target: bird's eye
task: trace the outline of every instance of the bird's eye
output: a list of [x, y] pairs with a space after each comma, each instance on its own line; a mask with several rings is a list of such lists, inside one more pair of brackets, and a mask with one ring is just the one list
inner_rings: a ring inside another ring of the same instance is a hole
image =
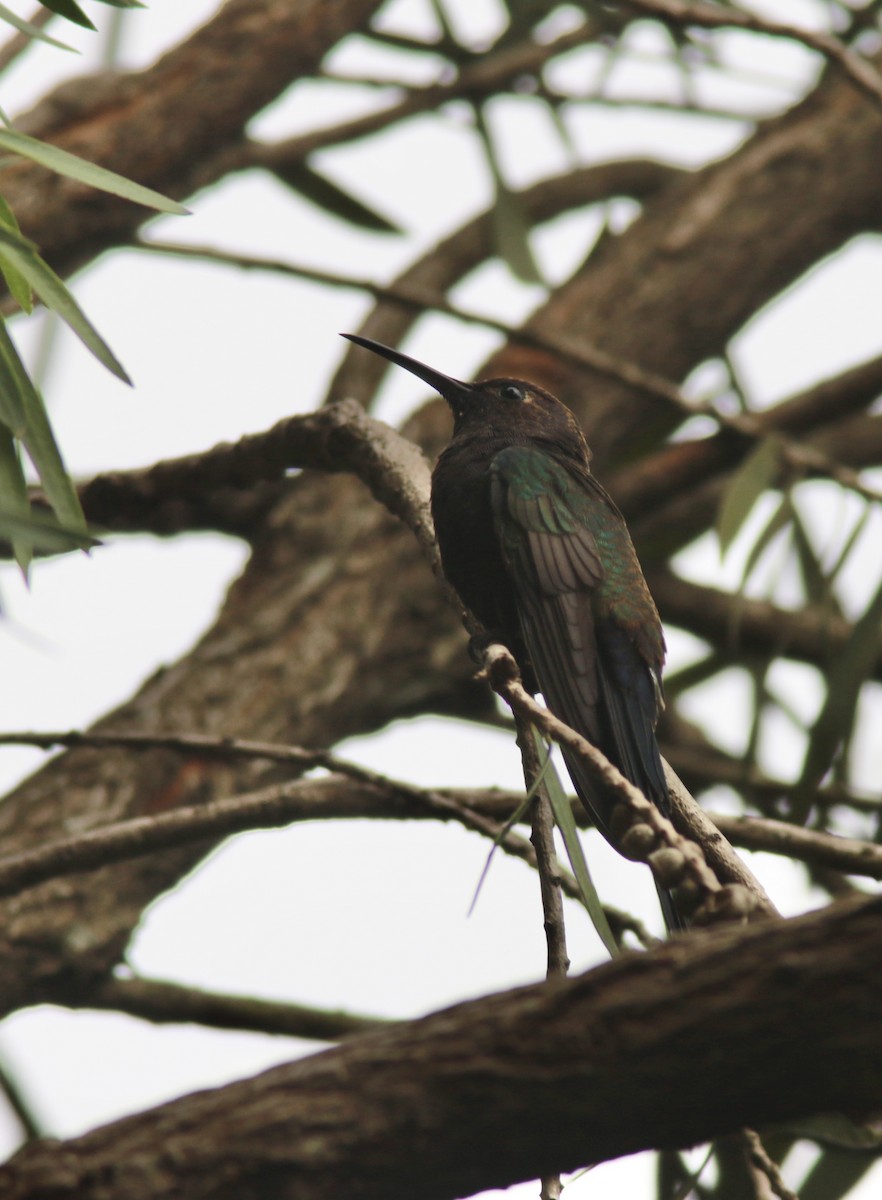
[[517, 402], [523, 401], [524, 397], [524, 393], [523, 389], [513, 384], [507, 384], [501, 389], [501, 394], [504, 399]]

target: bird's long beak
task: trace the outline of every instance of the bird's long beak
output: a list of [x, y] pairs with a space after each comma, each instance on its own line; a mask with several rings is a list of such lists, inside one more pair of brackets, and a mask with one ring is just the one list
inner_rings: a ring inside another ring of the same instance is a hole
[[467, 404], [474, 391], [474, 386], [443, 374], [424, 364], [398, 351], [378, 342], [358, 335], [345, 333], [342, 336], [403, 368], [421, 379], [440, 394], [448, 403], [455, 414], [461, 412]]

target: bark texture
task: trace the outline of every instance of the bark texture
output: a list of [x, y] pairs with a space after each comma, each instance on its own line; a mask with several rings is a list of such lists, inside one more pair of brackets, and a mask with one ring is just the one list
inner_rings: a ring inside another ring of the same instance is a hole
[[403, 1200], [416, 1194], [429, 1200], [469, 1194], [651, 1147], [676, 1147], [704, 1141], [749, 1122], [761, 1124], [807, 1117], [828, 1106], [863, 1115], [882, 1105], [882, 1031], [877, 1016], [882, 996], [881, 901], [875, 899], [841, 904], [806, 918], [678, 939], [648, 954], [630, 956], [576, 978], [533, 986], [460, 1005], [428, 1017], [358, 1037], [324, 1054], [272, 1069], [256, 1078], [178, 1100], [65, 1143], [35, 1142], [0, 1169], [0, 1192], [10, 1200], [124, 1200], [183, 1196], [196, 1200], [317, 1200], [344, 1193], [356, 1200]]

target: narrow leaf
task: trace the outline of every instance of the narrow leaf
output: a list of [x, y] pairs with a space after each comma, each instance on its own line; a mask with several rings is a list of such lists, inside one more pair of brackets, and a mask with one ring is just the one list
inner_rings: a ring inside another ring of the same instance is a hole
[[0, 321], [0, 402], [12, 394], [23, 411], [22, 420], [11, 428], [23, 443], [38, 473], [48, 501], [61, 522], [72, 529], [86, 531], [86, 525], [77, 494], [65, 468], [51, 429], [42, 399], [30, 379], [4, 324]]
[[852, 1190], [878, 1162], [877, 1155], [854, 1151], [826, 1149], [812, 1167], [799, 1189], [800, 1200], [840, 1200], [850, 1194]]
[[[551, 804], [555, 822], [559, 828], [572, 869], [578, 885], [582, 902], [595, 928], [611, 957], [618, 957], [620, 949], [611, 930], [601, 901], [591, 878], [573, 814], [570, 801], [552, 764], [545, 777], [545, 786]], [[538, 750], [542, 752], [543, 742], [535, 728], [533, 734]]]
[[530, 225], [520, 199], [507, 185], [500, 166], [495, 146], [482, 107], [477, 105], [475, 109], [477, 125], [495, 187], [495, 200], [492, 211], [492, 218], [497, 250], [515, 277], [526, 284], [543, 284], [543, 279], [529, 242]]
[[494, 840], [475, 888], [473, 896], [466, 916], [471, 916], [474, 910], [484, 883], [487, 877], [492, 860], [496, 850], [509, 832], [525, 815], [530, 806], [535, 792], [536, 783], [530, 790], [514, 812], [499, 831]]
[[11, 129], [0, 130], [0, 147], [28, 158], [60, 174], [74, 179], [85, 184], [168, 214], [187, 215], [189, 211], [177, 202], [105, 168], [89, 162], [62, 149]]
[[75, 488], [67, 472], [51, 428], [42, 398], [36, 390], [32, 389], [27, 399], [27, 430], [24, 440], [25, 447], [40, 477], [41, 484], [50, 505], [62, 524], [74, 530], [86, 531], [86, 523]]
[[774, 481], [778, 473], [779, 449], [776, 439], [770, 437], [761, 440], [735, 473], [724, 491], [716, 523], [716, 529], [720, 545], [721, 555], [725, 554], [759, 497]]
[[798, 508], [794, 504], [793, 511], [793, 542], [803, 586], [809, 601], [815, 605], [833, 608], [837, 615], [841, 615], [841, 609], [832, 591], [831, 584], [800, 515]]
[[30, 507], [27, 488], [15, 440], [9, 430], [0, 424], [0, 536], [11, 542], [14, 557], [22, 572], [26, 575], [34, 546], [33, 538], [21, 528], [20, 522], [27, 521], [30, 514]]
[[820, 782], [852, 726], [861, 687], [871, 672], [878, 652], [880, 626], [882, 622], [882, 578], [865, 611], [855, 624], [850, 638], [835, 660], [827, 676], [827, 696], [812, 730], [800, 778], [794, 790], [794, 819], [804, 821], [808, 814], [814, 790]]
[[[23, 311], [29, 314], [33, 311], [33, 292], [25, 279], [15, 267], [4, 261], [0, 256], [0, 268], [10, 293]], [[0, 225], [19, 235], [20, 229], [17, 220], [11, 208], [5, 198], [0, 194]]]
[[5, 322], [0, 319], [0, 420], [17, 438], [23, 438], [26, 432], [27, 392], [33, 387], [7, 330]]
[[793, 516], [793, 505], [789, 495], [785, 494], [769, 518], [750, 550], [746, 559], [739, 586], [739, 595], [742, 595], [747, 583], [761, 556], [777, 535], [790, 524]]
[[401, 234], [401, 228], [373, 209], [303, 162], [287, 166], [274, 167], [274, 174], [304, 198], [322, 210], [354, 226], [374, 232]]
[[[4, 5], [0, 4], [0, 19], [11, 25], [20, 32], [31, 38], [42, 41], [57, 48], [76, 53], [80, 53], [72, 47], [51, 37], [37, 26], [23, 19]], [[51, 7], [49, 4], [44, 7]]]
[[0, 228], [0, 259], [13, 265], [22, 275], [47, 306], [58, 314], [102, 364], [123, 382], [131, 383], [127, 374], [106, 343], [82, 311], [73, 296], [61, 280], [37, 253], [33, 244], [19, 234], [14, 233], [8, 229]]
[[99, 540], [90, 534], [69, 528], [51, 519], [19, 514], [0, 505], [0, 538], [16, 545], [19, 541], [27, 543], [32, 547], [48, 553], [61, 553], [78, 549], [85, 550], [101, 544]]
[[43, 0], [44, 7], [80, 26], [95, 31], [95, 26], [74, 0]]

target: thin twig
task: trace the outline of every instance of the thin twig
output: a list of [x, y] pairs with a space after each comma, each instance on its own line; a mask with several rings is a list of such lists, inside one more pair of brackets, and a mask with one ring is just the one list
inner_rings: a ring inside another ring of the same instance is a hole
[[[559, 866], [554, 841], [554, 822], [550, 799], [545, 785], [541, 778], [542, 769], [531, 722], [515, 712], [518, 745], [521, 753], [525, 780], [528, 789], [536, 789], [530, 806], [532, 830], [530, 839], [536, 854], [547, 951], [546, 979], [561, 979], [566, 977], [570, 963], [567, 950], [565, 923], [561, 893]], [[540, 1183], [540, 1200], [559, 1200], [562, 1190], [561, 1176], [553, 1173], [542, 1177]]]
[[576, 754], [591, 774], [596, 785], [616, 802], [611, 823], [616, 824], [620, 812], [625, 826], [619, 839], [620, 845], [633, 860], [646, 862], [665, 886], [678, 889], [681, 896], [690, 890], [698, 904], [693, 919], [697, 923], [708, 923], [719, 920], [743, 919], [761, 908], [754, 893], [740, 884], [723, 885], [709, 866], [701, 848], [697, 843], [682, 836], [671, 823], [598, 749], [533, 699], [523, 687], [515, 660], [508, 649], [493, 643], [484, 653], [484, 669], [492, 687], [522, 717], [531, 720], [542, 734]]
[[765, 1176], [774, 1194], [781, 1200], [799, 1200], [798, 1195], [789, 1188], [785, 1183], [778, 1164], [771, 1158], [764, 1146], [758, 1133], [752, 1129], [746, 1128], [741, 1131], [749, 1163]]
[[162, 980], [112, 975], [99, 982], [88, 994], [88, 1007], [124, 1012], [157, 1023], [193, 1023], [227, 1030], [245, 1030], [319, 1041], [334, 1041], [391, 1023], [385, 1019], [256, 998], [217, 993]]
[[867, 60], [853, 51], [835, 36], [822, 31], [811, 30], [766, 18], [728, 5], [717, 7], [706, 3], [683, 0], [627, 0], [630, 8], [682, 25], [693, 25], [705, 28], [734, 28], [798, 42], [815, 51], [840, 67], [855, 86], [882, 105], [882, 79]]
[[547, 950], [547, 978], [561, 978], [566, 976], [570, 963], [567, 950], [564, 914], [561, 896], [560, 871], [554, 840], [554, 819], [546, 787], [540, 778], [542, 768], [538, 755], [531, 722], [516, 714], [517, 742], [521, 752], [525, 781], [528, 789], [536, 788], [531, 807], [531, 842], [535, 850], [539, 876]]
[[[116, 747], [137, 751], [164, 750], [215, 759], [260, 759], [288, 764], [300, 771], [320, 766], [334, 773], [329, 777], [296, 781], [203, 806], [178, 809], [174, 813], [120, 822], [44, 845], [38, 850], [0, 859], [0, 895], [14, 893], [62, 875], [97, 869], [107, 864], [209, 837], [223, 837], [246, 829], [279, 827], [296, 821], [367, 818], [452, 820], [498, 844], [506, 853], [538, 871], [535, 851], [530, 842], [504, 827], [522, 796], [493, 789], [425, 789], [390, 778], [327, 753], [300, 747], [202, 735], [88, 732], [70, 731], [0, 733], [0, 745], [33, 745], [48, 749], [58, 746], [101, 749]], [[629, 932], [647, 949], [657, 941], [634, 916], [610, 906], [604, 909], [612, 931], [619, 940]], [[568, 898], [581, 900], [579, 888], [570, 872], [558, 865], [559, 886]], [[584, 810], [578, 805], [578, 818], [585, 820]]]
[[711, 819], [690, 794], [669, 763], [664, 762], [664, 766], [672, 813], [672, 821], [683, 834], [700, 846], [706, 859], [718, 878], [724, 883], [741, 885], [751, 892], [758, 909], [770, 915], [777, 915], [777, 910], [762, 886]]

